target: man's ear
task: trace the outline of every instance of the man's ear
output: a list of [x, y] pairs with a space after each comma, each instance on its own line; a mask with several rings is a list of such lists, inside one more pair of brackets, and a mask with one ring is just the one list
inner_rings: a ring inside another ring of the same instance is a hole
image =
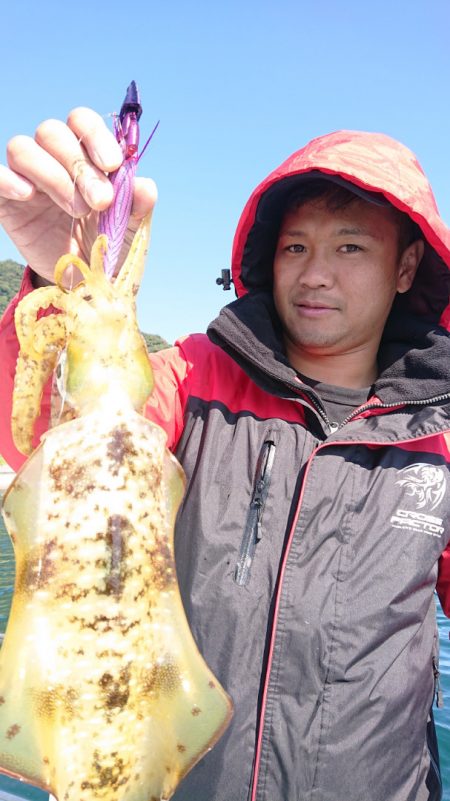
[[414, 280], [419, 265], [424, 253], [424, 240], [418, 239], [408, 246], [403, 252], [400, 258], [397, 285], [397, 292], [404, 293], [410, 289]]

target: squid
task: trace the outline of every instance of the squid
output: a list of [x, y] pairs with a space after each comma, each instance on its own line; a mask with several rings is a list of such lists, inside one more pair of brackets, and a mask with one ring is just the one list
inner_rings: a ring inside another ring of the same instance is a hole
[[[217, 742], [232, 716], [232, 703], [198, 652], [187, 623], [177, 583], [173, 547], [174, 520], [184, 492], [185, 478], [181, 467], [167, 448], [164, 430], [144, 417], [142, 411], [154, 384], [147, 350], [136, 321], [135, 296], [141, 277], [149, 236], [149, 217], [141, 223], [123, 267], [112, 282], [104, 272], [109, 240], [101, 233], [92, 247], [90, 266], [74, 255], [64, 255], [55, 267], [55, 285], [37, 289], [21, 301], [15, 315], [20, 347], [14, 394], [12, 425], [17, 448], [30, 455], [3, 498], [3, 516], [16, 553], [16, 579], [10, 616], [0, 656], [0, 770], [47, 790], [60, 801], [167, 801], [190, 768]], [[53, 425], [32, 451], [33, 424], [40, 410], [42, 389], [55, 370], [63, 401]], [[83, 279], [72, 291], [64, 288], [64, 275], [71, 264], [79, 269]], [[51, 313], [39, 317], [42, 308]]]

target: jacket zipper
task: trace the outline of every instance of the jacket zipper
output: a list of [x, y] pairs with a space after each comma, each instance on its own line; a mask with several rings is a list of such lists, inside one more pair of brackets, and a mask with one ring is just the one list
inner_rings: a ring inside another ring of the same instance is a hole
[[257, 545], [262, 537], [262, 516], [269, 489], [276, 447], [273, 440], [268, 440], [264, 442], [257, 464], [256, 476], [253, 494], [248, 513], [237, 564], [235, 570], [234, 580], [240, 586], [246, 586], [249, 582], [252, 563]]
[[326, 412], [325, 408], [320, 401], [321, 400], [307, 390], [307, 388], [301, 391], [306, 397], [325, 425], [329, 429], [329, 433], [334, 433], [338, 429], [339, 425], [338, 423], [330, 422]]
[[340, 428], [362, 413], [375, 409], [393, 409], [401, 406], [420, 405], [427, 405], [446, 400], [450, 400], [450, 393], [445, 394], [422, 400], [408, 400], [405, 404], [404, 402], [390, 403], [368, 403], [353, 411], [339, 426]]
[[327, 427], [330, 433], [334, 433], [356, 417], [367, 411], [382, 409], [393, 409], [400, 406], [421, 405], [425, 405], [446, 400], [450, 400], [450, 393], [445, 394], [422, 400], [410, 400], [405, 404], [404, 402], [388, 403], [368, 403], [355, 409], [352, 413], [345, 418], [340, 424], [330, 421], [322, 404], [317, 402], [314, 396], [306, 390], [302, 392], [308, 399], [315, 410], [321, 418]]
[[[322, 448], [327, 447], [327, 443], [321, 443], [310, 455], [303, 478], [295, 517], [292, 523], [286, 547], [282, 559], [279, 582], [275, 595], [275, 603], [273, 615], [268, 656], [263, 685], [261, 707], [258, 722], [257, 737], [251, 786], [250, 801], [256, 801], [264, 727], [268, 689], [273, 655], [275, 644], [277, 624], [284, 574], [292, 540], [302, 504], [304, 489], [312, 460]], [[377, 403], [367, 404], [357, 409], [342, 422], [338, 428], [340, 428], [363, 412], [373, 409], [388, 408], [396, 408], [407, 404], [400, 402], [389, 404]], [[408, 401], [408, 405], [425, 405], [435, 402], [450, 399], [450, 393], [419, 401]], [[315, 409], [324, 420], [330, 425], [326, 415], [315, 402], [311, 402]], [[379, 446], [387, 445], [391, 446], [400, 444], [401, 440], [397, 443], [387, 442], [381, 442], [375, 443]], [[344, 440], [333, 444], [346, 445], [355, 443]], [[428, 434], [421, 437], [411, 438], [413, 440], [428, 439]], [[373, 444], [369, 441], [364, 444]], [[302, 393], [307, 395], [309, 399], [309, 393]]]
[[434, 696], [436, 700], [436, 707], [440, 709], [444, 707], [444, 700], [443, 693], [440, 682], [440, 671], [439, 671], [437, 658], [434, 656], [432, 660], [434, 680]]

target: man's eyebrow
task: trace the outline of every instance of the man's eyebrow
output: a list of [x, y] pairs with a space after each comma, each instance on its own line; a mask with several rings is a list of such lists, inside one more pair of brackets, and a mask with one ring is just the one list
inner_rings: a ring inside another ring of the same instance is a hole
[[[346, 227], [338, 229], [334, 234], [338, 236], [355, 236], [355, 235], [371, 237], [375, 239], [381, 239], [374, 230], [371, 230], [358, 226]], [[300, 237], [307, 236], [307, 234], [304, 230], [298, 229], [290, 229], [286, 230], [282, 230], [279, 235], [294, 237]]]
[[367, 236], [376, 239], [382, 238], [372, 229], [367, 229], [363, 227], [359, 226], [355, 226], [349, 228], [345, 227], [338, 230], [336, 233], [339, 236]]

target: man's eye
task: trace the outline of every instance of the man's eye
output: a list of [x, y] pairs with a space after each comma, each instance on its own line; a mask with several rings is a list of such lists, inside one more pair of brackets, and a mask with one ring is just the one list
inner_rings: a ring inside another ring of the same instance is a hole
[[355, 253], [360, 251], [363, 249], [359, 246], [354, 244], [346, 244], [341, 247], [341, 250], [345, 253]]
[[292, 244], [294, 245], [290, 245], [287, 247], [287, 251], [291, 253], [301, 253], [305, 251], [305, 247], [303, 245], [299, 244]]

